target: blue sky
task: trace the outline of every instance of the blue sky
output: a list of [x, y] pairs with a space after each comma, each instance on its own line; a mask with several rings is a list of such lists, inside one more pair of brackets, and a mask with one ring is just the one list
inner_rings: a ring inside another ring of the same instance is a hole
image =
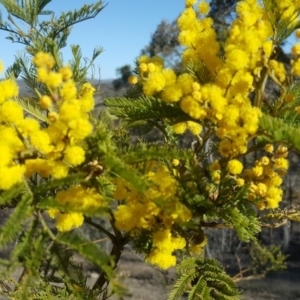
[[[149, 43], [151, 35], [162, 20], [172, 21], [177, 18], [184, 7], [184, 0], [104, 0], [103, 2], [109, 4], [99, 14], [96, 18], [80, 23], [75, 25], [67, 43], [70, 44], [80, 44], [85, 57], [91, 57], [94, 46], [102, 46], [105, 50], [96, 61], [96, 67], [101, 69], [101, 79], [110, 79], [116, 77], [116, 69], [126, 64], [133, 64], [136, 57], [138, 57], [142, 48]], [[12, 44], [9, 40], [5, 40], [6, 32], [0, 31], [1, 46], [0, 49], [0, 58], [4, 63], [5, 66], [10, 66], [14, 60], [14, 55], [17, 50], [22, 50], [24, 46], [17, 44]], [[86, 3], [87, 4], [95, 3], [97, 1], [89, 0], [53, 0], [47, 8], [54, 11], [58, 15], [62, 12], [79, 8]], [[68, 45], [63, 51], [64, 58], [66, 61], [71, 57], [70, 48]], [[0, 5], [2, 13], [3, 19], [6, 20], [6, 14], [2, 5]], [[290, 48], [291, 43], [288, 43], [286, 49]]]
[[[126, 64], [133, 64], [136, 57], [138, 57], [142, 48], [149, 43], [151, 35], [155, 30], [157, 25], [163, 20], [172, 21], [177, 18], [184, 6], [184, 0], [106, 0], [102, 2], [109, 4], [100, 12], [97, 17], [75, 25], [67, 43], [70, 44], [80, 44], [84, 57], [91, 57], [94, 46], [101, 46], [105, 50], [96, 61], [96, 67], [100, 67], [101, 71], [101, 79], [108, 79], [116, 77], [116, 69]], [[6, 32], [0, 31], [1, 46], [0, 49], [0, 58], [4, 63], [5, 66], [9, 66], [13, 63], [15, 51], [24, 49], [22, 45], [12, 44], [9, 40], [5, 40]], [[95, 3], [97, 1], [87, 0], [54, 0], [48, 5], [48, 9], [52, 10], [57, 14], [78, 8], [85, 4]], [[70, 58], [70, 47], [68, 46], [63, 50], [63, 54], [66, 61]], [[3, 17], [5, 21], [6, 14], [2, 5], [0, 5]]]

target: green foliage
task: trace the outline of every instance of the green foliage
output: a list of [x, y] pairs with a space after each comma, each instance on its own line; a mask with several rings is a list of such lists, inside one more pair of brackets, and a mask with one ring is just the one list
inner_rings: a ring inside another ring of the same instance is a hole
[[31, 100], [30, 102], [30, 99], [16, 99], [15, 101], [23, 108], [23, 112], [24, 111], [37, 119], [43, 122], [49, 123], [48, 122], [46, 115], [44, 115], [34, 103], [33, 105]]
[[231, 224], [232, 224], [238, 235], [241, 241], [249, 242], [251, 240], [255, 240], [256, 238], [255, 236], [261, 229], [260, 223], [256, 216], [256, 213], [253, 206], [247, 203], [240, 203], [235, 207], [230, 207], [223, 210], [221, 215], [222, 219]]
[[20, 200], [6, 222], [0, 229], [0, 246], [4, 246], [8, 243], [13, 241], [21, 231], [24, 224], [27, 220], [27, 218], [31, 216], [33, 212], [33, 210], [31, 206], [32, 198], [30, 194], [26, 193], [25, 193], [21, 196]]
[[216, 260], [207, 258], [207, 259], [193, 257], [183, 260], [177, 269], [177, 271], [179, 278], [175, 284], [173, 291], [169, 294], [168, 300], [173, 300], [180, 299], [183, 294], [187, 292], [189, 300], [210, 300], [221, 299], [236, 300], [241, 299], [240, 291], [230, 276], [227, 275], [222, 268], [221, 264]]
[[274, 143], [284, 143], [291, 148], [298, 152], [300, 151], [300, 129], [297, 127], [286, 123], [284, 120], [267, 115], [264, 113], [260, 119], [261, 135], [266, 141]]
[[139, 120], [152, 119], [156, 119], [171, 118], [179, 114], [183, 114], [178, 106], [174, 105], [167, 104], [159, 99], [154, 97], [141, 96], [141, 97], [137, 99], [123, 98], [118, 97], [114, 98], [106, 98], [104, 104], [108, 109], [110, 114], [126, 120], [135, 121]]
[[269, 248], [257, 242], [253, 242], [250, 248], [250, 255], [252, 260], [251, 263], [251, 268], [254, 274], [260, 274], [264, 275], [270, 272], [278, 271], [286, 269], [286, 260], [288, 256], [283, 254], [278, 246], [272, 245]]

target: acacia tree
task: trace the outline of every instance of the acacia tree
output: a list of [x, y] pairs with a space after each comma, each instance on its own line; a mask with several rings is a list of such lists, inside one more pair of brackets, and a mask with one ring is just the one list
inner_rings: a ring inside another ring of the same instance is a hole
[[[133, 87], [127, 97], [106, 99], [107, 112], [96, 119], [92, 116], [94, 88], [86, 80], [86, 67], [81, 65], [79, 47], [73, 47], [74, 62], [64, 66], [59, 50], [63, 40], [60, 35], [67, 26], [96, 15], [103, 7], [101, 1], [50, 20], [47, 26], [43, 22], [31, 23], [42, 10], [31, 8], [41, 5], [42, 1], [1, 1], [10, 12], [12, 4], [17, 9], [13, 14], [28, 24], [26, 51], [29, 57], [28, 66], [18, 59], [8, 74], [22, 74], [34, 95], [29, 103], [18, 97], [18, 88], [12, 76], [0, 82], [0, 151], [0, 209], [12, 208], [9, 217], [0, 230], [0, 246], [14, 245], [9, 258], [0, 260], [3, 267], [0, 279], [1, 293], [16, 299], [106, 299], [113, 293], [124, 294], [124, 289], [116, 281], [114, 271], [125, 245], [130, 243], [135, 250], [143, 254], [146, 262], [163, 269], [177, 265], [179, 278], [168, 298], [177, 300], [187, 291], [189, 299], [241, 299], [234, 279], [225, 273], [220, 263], [203, 255], [207, 238], [203, 228], [233, 228], [241, 241], [255, 243], [257, 234], [264, 227], [281, 225], [290, 220], [300, 221], [299, 208], [279, 209], [282, 198], [281, 180], [288, 168], [287, 154], [289, 149], [300, 150], [299, 125], [299, 85], [293, 80], [300, 75], [300, 47], [297, 43], [292, 49], [295, 57], [289, 70], [276, 59], [276, 49], [299, 25], [300, 5], [292, 1], [286, 6], [281, 1], [267, 0], [263, 1], [246, 0], [239, 3], [224, 46], [224, 54], [220, 55], [221, 46], [211, 20], [207, 19], [209, 3], [186, 0], [186, 7], [178, 19], [179, 43], [184, 49], [181, 58], [182, 69], [178, 72], [164, 66], [163, 58], [142, 56], [138, 60], [137, 76], [128, 78]], [[126, 127], [108, 128], [108, 117], [121, 118], [126, 125], [146, 130], [155, 127], [164, 135], [164, 143], [148, 143], [140, 139], [134, 145], [130, 141]], [[284, 256], [276, 248], [269, 252], [257, 245], [252, 252], [255, 259], [252, 271], [262, 273], [283, 267]], [[88, 286], [82, 267], [71, 259], [76, 252], [99, 267], [100, 274], [93, 287]], [[94, 241], [86, 238], [78, 229], [85, 223], [105, 235], [111, 246], [108, 253]], [[268, 78], [272, 79], [280, 89], [279, 97], [265, 98], [265, 83]], [[195, 140], [189, 149], [179, 148], [179, 138], [186, 130], [190, 130]], [[258, 150], [261, 154], [250, 167], [245, 167], [241, 159]], [[8, 27], [15, 22], [10, 17], [9, 22], [1, 25], [24, 40], [23, 32]], [[10, 276], [16, 267], [22, 267], [22, 275], [16, 280]], [[34, 30], [37, 26], [42, 29], [43, 37]], [[218, 140], [211, 144], [211, 136], [217, 136]]]

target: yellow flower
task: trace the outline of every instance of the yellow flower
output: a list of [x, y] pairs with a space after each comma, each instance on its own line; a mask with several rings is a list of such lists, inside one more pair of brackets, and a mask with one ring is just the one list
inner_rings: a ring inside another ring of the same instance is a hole
[[177, 102], [181, 99], [182, 95], [182, 89], [177, 85], [173, 84], [173, 85], [166, 86], [163, 90], [160, 95], [163, 101], [164, 100], [166, 102]]
[[172, 161], [172, 165], [176, 167], [177, 166], [181, 163], [180, 162], [178, 159], [173, 159]]
[[59, 87], [61, 84], [63, 79], [62, 74], [54, 72], [49, 72], [45, 83], [49, 86], [49, 87], [54, 89]]
[[16, 82], [16, 81], [11, 79], [8, 79], [0, 81], [0, 91], [1, 89], [0, 98], [0, 104], [4, 102], [6, 100], [17, 96], [19, 92], [19, 87]]
[[65, 82], [66, 81], [72, 78], [73, 74], [72, 70], [71, 70], [70, 66], [64, 66], [66, 67], [62, 67], [59, 71], [59, 72], [62, 76], [62, 78]]
[[181, 123], [174, 124], [172, 127], [172, 128], [174, 132], [174, 133], [179, 134], [183, 134], [187, 129], [187, 123], [185, 122], [179, 122]]
[[76, 99], [77, 93], [77, 89], [75, 84], [73, 80], [69, 80], [65, 82], [64, 82], [60, 88], [59, 92], [62, 99], [65, 100], [69, 100]]
[[273, 153], [274, 149], [274, 146], [271, 144], [267, 144], [264, 148], [265, 151], [269, 153]]
[[67, 176], [69, 171], [69, 167], [64, 162], [60, 161], [53, 161], [55, 162], [51, 162], [51, 172], [50, 170], [52, 177], [58, 179], [63, 178]]
[[158, 71], [151, 73], [148, 79], [144, 82], [143, 89], [145, 95], [152, 95], [157, 92], [159, 92], [165, 87], [166, 81], [164, 76], [162, 72]]
[[52, 100], [49, 96], [45, 95], [41, 97], [39, 101], [39, 106], [40, 104], [41, 108], [46, 109], [50, 108], [52, 105]]
[[209, 4], [205, 1], [201, 1], [198, 6], [198, 9], [201, 14], [206, 15], [207, 15], [210, 9], [210, 8]]
[[0, 150], [1, 156], [0, 163], [0, 167], [4, 166], [8, 166], [12, 161], [13, 157], [13, 150], [8, 146], [10, 145], [4, 144], [0, 144]]
[[39, 122], [37, 120], [30, 118], [26, 118], [22, 120], [17, 122], [16, 125], [17, 128], [20, 134], [21, 132], [22, 136], [27, 138], [35, 132], [39, 130], [40, 126]]
[[4, 62], [0, 61], [0, 73], [3, 71], [4, 67], [3, 63]]
[[7, 167], [1, 166], [0, 169], [0, 179], [1, 177], [0, 184], [0, 190], [7, 190], [14, 186], [16, 184], [22, 181], [22, 178], [25, 172], [25, 167], [20, 165], [16, 165]]
[[288, 168], [288, 160], [284, 158], [275, 158], [275, 161], [274, 166], [276, 169], [280, 169], [287, 170]]
[[187, 128], [193, 133], [191, 134], [198, 135], [202, 132], [202, 125], [198, 123], [191, 121], [187, 121]]
[[196, 0], [185, 0], [185, 6], [188, 7], [192, 6], [198, 1]]
[[68, 213], [61, 213], [57, 216], [56, 217], [56, 226], [58, 230], [58, 231], [63, 232], [69, 231], [75, 228], [79, 227], [83, 224], [84, 220], [82, 213], [76, 212], [70, 212]]
[[19, 121], [23, 119], [23, 110], [21, 106], [15, 102], [11, 100], [7, 100], [9, 101], [4, 102], [0, 108], [0, 120], [8, 123], [13, 123]]
[[79, 146], [68, 146], [65, 151], [64, 154], [64, 158], [66, 161], [74, 166], [76, 166], [80, 164], [84, 161], [85, 157], [85, 151]]
[[128, 82], [133, 85], [137, 84], [138, 82], [138, 78], [135, 76], [133, 75], [128, 78]]
[[33, 59], [33, 63], [38, 67], [45, 67], [49, 69], [52, 69], [54, 67], [55, 61], [53, 57], [50, 54], [42, 52], [38, 52]]
[[300, 55], [300, 44], [298, 43], [294, 45], [291, 50], [293, 54], [297, 56]]
[[53, 148], [53, 146], [49, 144], [51, 143], [49, 135], [44, 131], [40, 130], [38, 131], [36, 131], [30, 138], [31, 144], [36, 148], [43, 153], [49, 153]]
[[244, 68], [247, 67], [248, 61], [249, 59], [247, 53], [242, 50], [238, 49], [234, 49], [228, 53], [226, 59], [226, 63], [230, 69], [231, 68], [233, 70], [239, 70]]
[[241, 173], [243, 169], [243, 164], [239, 161], [236, 159], [234, 159], [229, 161], [227, 167], [229, 172], [234, 175], [237, 175]]
[[242, 178], [237, 178], [236, 181], [237, 186], [241, 187], [244, 186], [245, 182], [246, 181]]

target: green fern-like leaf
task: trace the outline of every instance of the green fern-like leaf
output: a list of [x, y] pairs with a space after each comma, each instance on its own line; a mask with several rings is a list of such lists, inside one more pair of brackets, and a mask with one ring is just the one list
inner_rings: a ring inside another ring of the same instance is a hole
[[144, 144], [138, 144], [137, 146], [133, 146], [128, 149], [124, 155], [124, 159], [127, 163], [132, 164], [153, 160], [160, 160], [171, 161], [175, 158], [180, 159], [189, 160], [193, 158], [193, 152], [189, 149], [185, 149], [175, 148], [171, 146], [167, 145], [148, 144], [142, 145]]
[[61, 234], [57, 237], [57, 241], [61, 244], [66, 246], [75, 251], [92, 262], [106, 272], [108, 277], [112, 277], [112, 267], [111, 269], [112, 262], [112, 258], [99, 248], [93, 243], [85, 239], [79, 235], [74, 232], [69, 233], [65, 233]]
[[171, 118], [180, 115], [184, 114], [178, 106], [174, 105], [168, 104], [157, 98], [151, 97], [142, 96], [138, 99], [120, 98], [109, 98], [105, 99], [104, 103], [107, 108], [110, 114], [114, 115], [120, 118], [124, 118], [130, 120], [137, 120]]
[[223, 210], [221, 214], [221, 218], [227, 223], [232, 224], [236, 231], [239, 237], [243, 241], [248, 242], [251, 240], [256, 240], [255, 235], [261, 230], [260, 223], [257, 219], [254, 208], [248, 203], [241, 202], [235, 207], [228, 207]]
[[214, 300], [218, 299], [229, 300], [237, 300], [241, 299], [240, 291], [238, 289], [234, 281], [224, 271], [220, 263], [213, 259], [193, 258], [185, 259], [178, 268], [179, 278], [175, 284], [173, 290], [169, 295], [168, 300], [174, 300], [179, 299], [184, 293], [188, 293], [188, 300]]
[[33, 210], [33, 209], [30, 205], [32, 199], [31, 195], [27, 194], [24, 194], [21, 198], [16, 207], [13, 211], [9, 217], [8, 221], [0, 228], [0, 246], [6, 245], [8, 243], [14, 240], [21, 231], [22, 230], [22, 226], [30, 215], [32, 214]]
[[168, 300], [175, 300], [180, 299], [183, 294], [187, 291], [189, 284], [191, 284], [192, 281], [197, 278], [198, 274], [197, 270], [195, 268], [191, 268], [189, 271], [181, 275], [180, 277], [175, 284], [173, 290], [170, 294], [168, 298]]
[[47, 123], [48, 121], [47, 116], [44, 114], [42, 112], [37, 105], [32, 104], [30, 100], [28, 98], [27, 100], [25, 99], [16, 98], [15, 101], [16, 102], [22, 107], [23, 111], [27, 112], [28, 113], [32, 116], [41, 121]]
[[261, 136], [270, 142], [275, 143], [285, 143], [291, 148], [299, 152], [300, 152], [300, 128], [292, 125], [287, 124], [281, 119], [275, 118], [265, 114], [263, 114], [260, 119], [259, 123], [261, 130]]

